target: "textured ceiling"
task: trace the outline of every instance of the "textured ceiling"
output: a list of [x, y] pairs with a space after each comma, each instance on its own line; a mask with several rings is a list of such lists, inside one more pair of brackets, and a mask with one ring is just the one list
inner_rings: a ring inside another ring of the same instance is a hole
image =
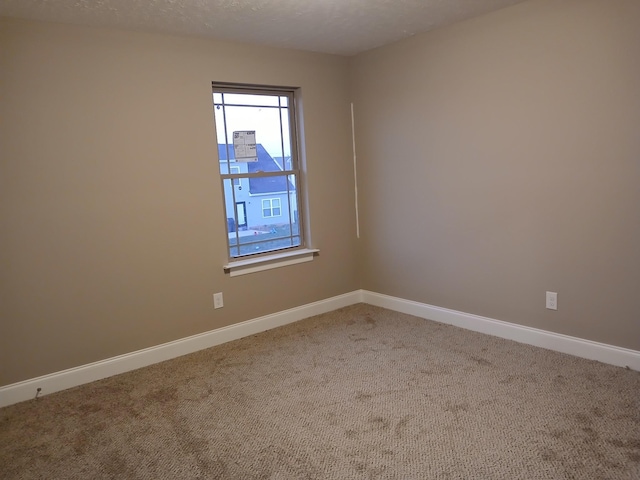
[[5, 16], [75, 24], [193, 35], [335, 54], [351, 55], [380, 46], [444, 25], [476, 16], [517, 3], [524, 0], [0, 0], [0, 15]]

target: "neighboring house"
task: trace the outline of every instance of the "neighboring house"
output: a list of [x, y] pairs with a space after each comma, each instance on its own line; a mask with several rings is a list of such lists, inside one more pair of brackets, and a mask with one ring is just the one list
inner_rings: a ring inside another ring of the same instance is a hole
[[[254, 229], [263, 230], [275, 225], [297, 223], [297, 207], [295, 186], [283, 176], [262, 178], [242, 178], [233, 180], [233, 191], [225, 184], [225, 205], [229, 228], [229, 232], [235, 231], [236, 221], [234, 217], [234, 205], [237, 213], [237, 226], [238, 230]], [[233, 145], [218, 144], [218, 150], [221, 173], [237, 173], [276, 172], [284, 170], [280, 166], [261, 144], [257, 144], [258, 162], [236, 162]], [[230, 172], [226, 172], [227, 164], [227, 151], [230, 159]], [[289, 205], [292, 209], [290, 214]]]
[[[287, 156], [283, 157], [279, 156], [274, 156], [273, 158], [280, 168], [283, 169], [291, 170], [292, 169], [291, 156]], [[283, 160], [284, 162], [284, 168], [283, 165]]]

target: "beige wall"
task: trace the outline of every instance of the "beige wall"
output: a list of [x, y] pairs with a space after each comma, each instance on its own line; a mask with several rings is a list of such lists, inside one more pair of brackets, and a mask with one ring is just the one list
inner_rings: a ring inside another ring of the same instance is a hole
[[[347, 58], [256, 47], [191, 38], [111, 31], [2, 19], [0, 27], [0, 386], [117, 355], [359, 289], [355, 257], [355, 233]], [[322, 250], [313, 262], [231, 279], [221, 268], [226, 261], [225, 222], [218, 174], [211, 97], [212, 80], [302, 87], [313, 246]], [[212, 293], [223, 291], [226, 307], [213, 311]]]
[[[624, 347], [640, 350], [640, 1], [548, 0], [532, 1], [366, 53], [354, 58], [352, 84], [355, 105], [361, 228], [361, 256], [364, 289]], [[559, 293], [559, 310], [555, 313], [544, 308], [545, 289]]]
[[[352, 59], [182, 37], [131, 33], [0, 19], [0, 386], [162, 343], [361, 288], [638, 350], [640, 346], [640, 1], [544, 1], [528, 2], [361, 55]], [[322, 254], [313, 262], [236, 278], [225, 276], [224, 216], [216, 163], [210, 81], [302, 86], [313, 242]], [[355, 101], [359, 172], [361, 241], [355, 241], [349, 100]], [[544, 290], [559, 292], [559, 311], [544, 309]], [[213, 311], [211, 294], [223, 290], [226, 307]]]

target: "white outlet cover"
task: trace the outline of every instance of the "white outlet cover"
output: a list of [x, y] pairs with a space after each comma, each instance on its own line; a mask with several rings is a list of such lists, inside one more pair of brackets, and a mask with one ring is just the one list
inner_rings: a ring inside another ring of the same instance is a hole
[[548, 292], [547, 290], [546, 295], [546, 308], [552, 310], [557, 310], [557, 293], [555, 292]]
[[221, 308], [224, 306], [223, 299], [223, 295], [220, 291], [220, 293], [215, 293], [213, 294], [214, 308]]

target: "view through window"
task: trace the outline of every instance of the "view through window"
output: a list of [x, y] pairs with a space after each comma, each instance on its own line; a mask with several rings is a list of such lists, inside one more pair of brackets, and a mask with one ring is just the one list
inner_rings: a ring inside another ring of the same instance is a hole
[[298, 164], [295, 101], [295, 91], [291, 89], [245, 87], [213, 83], [213, 98], [220, 172], [223, 187], [229, 254], [230, 259], [289, 249], [304, 247], [299, 204], [300, 183]]

